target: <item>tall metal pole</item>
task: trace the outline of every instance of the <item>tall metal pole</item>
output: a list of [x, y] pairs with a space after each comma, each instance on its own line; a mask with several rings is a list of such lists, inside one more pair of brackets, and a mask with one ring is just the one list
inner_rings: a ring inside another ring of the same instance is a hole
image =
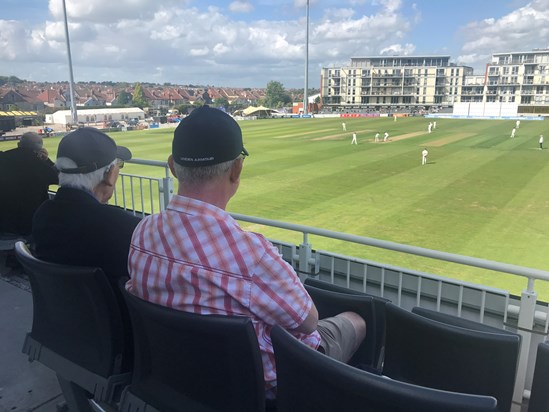
[[306, 115], [308, 114], [308, 81], [309, 63], [308, 59], [309, 47], [309, 0], [307, 0], [306, 7], [306, 45], [305, 49], [306, 53], [305, 66], [305, 82], [304, 89], [303, 114]]
[[65, 32], [67, 51], [68, 61], [69, 65], [70, 79], [69, 85], [71, 105], [71, 113], [72, 123], [77, 126], [78, 122], [78, 119], [75, 98], [74, 91], [74, 82], [70, 44], [67, 15], [66, 8], [66, 2], [67, 1], [63, 0], [63, 8], [64, 16]]

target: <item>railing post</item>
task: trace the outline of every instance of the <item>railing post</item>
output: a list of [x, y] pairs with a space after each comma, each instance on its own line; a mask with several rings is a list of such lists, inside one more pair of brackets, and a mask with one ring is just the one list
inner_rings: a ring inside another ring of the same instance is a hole
[[173, 194], [174, 188], [173, 179], [171, 176], [171, 172], [168, 165], [166, 163], [165, 168], [165, 176], [162, 180], [160, 185], [159, 183], [159, 187], [160, 211], [165, 210], [170, 201]]
[[311, 245], [308, 241], [308, 234], [304, 232], [303, 235], [303, 241], [299, 247], [299, 271], [302, 273], [310, 273], [309, 267], [309, 263], [311, 259], [312, 249]]
[[534, 289], [534, 278], [528, 278], [528, 284], [527, 289], [522, 292], [521, 297], [518, 321], [518, 332], [521, 336], [521, 343], [518, 367], [513, 396], [513, 401], [512, 412], [520, 412], [523, 399], [530, 348], [531, 344], [532, 332], [534, 324], [535, 310], [537, 298], [537, 294]]

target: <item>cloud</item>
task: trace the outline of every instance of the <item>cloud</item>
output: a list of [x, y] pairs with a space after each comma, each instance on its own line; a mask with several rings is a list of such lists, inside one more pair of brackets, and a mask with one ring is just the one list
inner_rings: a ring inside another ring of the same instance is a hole
[[460, 30], [460, 34], [465, 41], [461, 49], [463, 54], [457, 57], [458, 61], [472, 65], [481, 65], [487, 62], [491, 54], [498, 51], [526, 51], [549, 46], [549, 0], [536, 0], [507, 14], [498, 19], [492, 18], [471, 22]]
[[380, 50], [379, 54], [382, 55], [413, 55], [414, 52], [416, 47], [412, 44], [407, 44], [403, 45], [399, 44], [394, 44]]
[[[148, 0], [95, 0], [91, 1], [87, 0], [73, 0], [66, 2], [66, 6], [68, 19], [75, 22], [80, 21], [93, 22], [107, 24], [121, 20], [144, 19], [154, 13], [158, 7], [156, 3]], [[52, 17], [58, 20], [63, 20], [63, 5], [62, 0], [49, 0], [49, 9]], [[170, 0], [161, 2], [168, 9], [176, 5], [180, 7], [188, 5], [191, 1], [185, 0], [181, 1]]]
[[[74, 71], [76, 80], [153, 81], [183, 84], [213, 84], [221, 86], [264, 87], [270, 79], [280, 81], [287, 87], [301, 87], [303, 83], [303, 64], [305, 56], [305, 14], [300, 10], [285, 11], [294, 17], [278, 20], [255, 19], [249, 14], [246, 21], [231, 19], [229, 11], [236, 13], [250, 13], [253, 3], [247, 0], [237, 0], [223, 7], [208, 7], [196, 2], [176, 0], [161, 0], [154, 2], [146, 0], [72, 0], [67, 4]], [[315, 79], [321, 68], [335, 64], [348, 64], [351, 57], [376, 54], [380, 50], [400, 50], [405, 53], [415, 50], [413, 44], [400, 44], [414, 24], [403, 14], [401, 0], [379, 0], [373, 8], [342, 6], [316, 10], [317, 15], [311, 21], [309, 36], [310, 78]], [[34, 27], [28, 27], [19, 22], [0, 20], [0, 71], [9, 75], [16, 61], [18, 74], [32, 80], [40, 76], [52, 81], [66, 80], [66, 51], [61, 0], [49, 0], [50, 15]], [[303, 8], [306, 0], [294, 0], [294, 6]]]
[[246, 1], [234, 1], [229, 5], [229, 9], [231, 12], [238, 13], [247, 13], [251, 12], [254, 8], [252, 4], [250, 2]]

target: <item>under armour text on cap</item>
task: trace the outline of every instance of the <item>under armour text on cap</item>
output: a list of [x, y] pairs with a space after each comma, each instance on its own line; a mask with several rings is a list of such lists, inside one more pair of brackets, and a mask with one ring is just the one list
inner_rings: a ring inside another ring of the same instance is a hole
[[172, 155], [175, 162], [185, 167], [196, 167], [209, 166], [236, 159], [240, 154], [249, 155], [243, 145], [241, 128], [231, 116], [220, 110], [205, 105], [195, 110], [181, 121], [175, 130], [172, 145]]
[[83, 127], [69, 133], [63, 137], [59, 144], [57, 158], [65, 157], [70, 159], [76, 163], [77, 167], [68, 169], [61, 169], [60, 172], [70, 174], [86, 174], [92, 172], [108, 165], [118, 158], [126, 161], [131, 159], [132, 155], [128, 148], [121, 146], [117, 146], [113, 139], [99, 130], [91, 127]]

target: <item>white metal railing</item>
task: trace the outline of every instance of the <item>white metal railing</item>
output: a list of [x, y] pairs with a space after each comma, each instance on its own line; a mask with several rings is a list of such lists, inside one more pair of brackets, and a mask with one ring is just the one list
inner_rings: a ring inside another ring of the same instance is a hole
[[[437, 287], [435, 294], [437, 310], [441, 310], [441, 304], [443, 297], [442, 288], [444, 284], [458, 285], [458, 316], [462, 316], [463, 302], [463, 295], [465, 288], [475, 289], [480, 292], [479, 302], [480, 322], [484, 322], [488, 294], [499, 294], [505, 301], [503, 312], [503, 324], [507, 324], [507, 316], [509, 312], [518, 316], [516, 328], [522, 339], [513, 402], [513, 411], [519, 411], [524, 397], [528, 392], [526, 386], [528, 375], [532, 373], [532, 357], [538, 342], [534, 340], [536, 317], [544, 322], [543, 334], [548, 335], [549, 311], [546, 305], [544, 311], [536, 311], [537, 295], [534, 286], [534, 280], [549, 281], [549, 272], [541, 270], [444, 252], [377, 239], [359, 236], [301, 225], [254, 217], [233, 213], [235, 219], [250, 223], [285, 229], [302, 233], [303, 241], [299, 246], [299, 254], [293, 253], [298, 248], [292, 248], [292, 260], [297, 262], [297, 268], [300, 272], [309, 274], [320, 272], [319, 253], [313, 253], [312, 247], [308, 240], [310, 235], [314, 235], [339, 240], [450, 262], [521, 276], [527, 278], [527, 287], [522, 293], [517, 305], [510, 304], [508, 292], [432, 276], [425, 274], [417, 276], [416, 299], [417, 306], [421, 304], [422, 288], [422, 281], [427, 278], [436, 279]], [[398, 271], [397, 296], [396, 304], [402, 305], [402, 292], [404, 272], [400, 269], [378, 264], [381, 270], [378, 295], [383, 296], [386, 283], [385, 274], [387, 270]], [[347, 257], [347, 286], [350, 286], [351, 271], [349, 265], [360, 260]], [[368, 266], [364, 266], [363, 283], [363, 291], [367, 290]], [[335, 270], [333, 263], [330, 271], [333, 283]]]
[[[535, 280], [549, 282], [549, 271], [525, 267], [444, 252], [377, 239], [338, 232], [302, 225], [232, 213], [233, 217], [239, 221], [302, 233], [302, 243], [298, 245], [274, 240], [285, 259], [291, 263], [300, 275], [323, 276], [333, 283], [339, 282], [348, 287], [359, 289], [372, 294], [387, 297], [400, 306], [418, 306], [427, 303], [437, 310], [450, 312], [460, 316], [473, 315], [477, 321], [486, 322], [499, 318], [499, 327], [513, 327], [522, 337], [521, 351], [513, 400], [515, 411], [522, 401], [528, 378], [533, 372], [533, 358], [538, 341], [547, 337], [549, 326], [549, 309], [546, 303], [536, 301]], [[507, 291], [384, 264], [314, 249], [309, 241], [311, 235], [378, 248], [515, 275], [526, 279], [526, 288], [520, 296], [513, 296]], [[133, 158], [129, 163], [165, 168], [164, 177], [159, 178], [122, 174], [116, 189], [114, 201], [118, 205], [142, 215], [158, 212], [166, 207], [173, 193], [173, 183], [167, 163]], [[512, 323], [507, 317], [513, 318]]]
[[165, 209], [173, 193], [173, 182], [167, 162], [141, 159], [132, 159], [126, 162], [128, 163], [164, 168], [164, 176], [158, 178], [121, 173], [114, 192], [113, 200], [114, 204], [141, 216], [158, 212]]

